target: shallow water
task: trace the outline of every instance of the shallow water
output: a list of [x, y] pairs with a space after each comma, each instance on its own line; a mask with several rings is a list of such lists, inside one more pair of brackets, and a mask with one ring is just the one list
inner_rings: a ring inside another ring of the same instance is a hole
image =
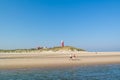
[[113, 65], [102, 65], [86, 66], [75, 67], [69, 68], [49, 69], [25, 69], [9, 70], [0, 70], [0, 80], [120, 80], [120, 66], [119, 64], [115, 64]]

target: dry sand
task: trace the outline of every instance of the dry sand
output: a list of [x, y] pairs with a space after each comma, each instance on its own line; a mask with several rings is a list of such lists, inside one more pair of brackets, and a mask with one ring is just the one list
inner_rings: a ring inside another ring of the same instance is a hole
[[[39, 53], [0, 53], [0, 69], [7, 69], [24, 68], [49, 68], [62, 67], [79, 66], [85, 65], [102, 64], [119, 64], [120, 62], [120, 52], [96, 52], [98, 53], [94, 52], [43, 52]], [[77, 57], [74, 59], [70, 59], [70, 54], [74, 54], [75, 53]]]

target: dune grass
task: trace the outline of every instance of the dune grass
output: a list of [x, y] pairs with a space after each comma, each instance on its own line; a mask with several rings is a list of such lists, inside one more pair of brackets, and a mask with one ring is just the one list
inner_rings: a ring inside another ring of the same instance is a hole
[[63, 51], [61, 50], [66, 51], [85, 51], [85, 50], [77, 48], [71, 46], [67, 46], [63, 47], [57, 46], [59, 47], [54, 47], [50, 49], [53, 51]]
[[7, 50], [2, 50], [1, 48], [0, 53], [23, 53], [26, 52], [24, 53], [34, 52], [39, 51], [37, 52], [48, 51], [54, 51], [52, 52], [61, 51], [85, 51], [85, 50], [77, 48], [71, 46], [67, 46], [63, 47], [57, 46], [59, 47], [47, 48], [43, 49], [45, 48], [42, 49], [34, 49], [36, 48], [28, 49], [21, 49]]

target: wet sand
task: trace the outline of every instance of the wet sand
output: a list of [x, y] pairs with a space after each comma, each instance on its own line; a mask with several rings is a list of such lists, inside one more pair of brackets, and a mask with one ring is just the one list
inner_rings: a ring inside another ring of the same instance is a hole
[[[49, 68], [62, 67], [79, 66], [87, 65], [100, 64], [119, 64], [120, 62], [120, 52], [40, 52], [38, 53], [0, 53], [0, 69], [7, 69], [24, 68]], [[76, 58], [72, 59], [68, 58], [70, 57], [70, 54], [75, 54], [76, 56]]]

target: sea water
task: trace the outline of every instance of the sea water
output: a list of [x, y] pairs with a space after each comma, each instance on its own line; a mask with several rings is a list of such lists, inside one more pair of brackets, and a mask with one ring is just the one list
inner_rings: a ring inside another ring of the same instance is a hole
[[9, 70], [0, 70], [0, 80], [120, 80], [120, 65], [118, 64], [114, 64], [112, 65], [101, 65], [85, 66], [74, 67], [64, 68], [48, 69], [25, 69]]

